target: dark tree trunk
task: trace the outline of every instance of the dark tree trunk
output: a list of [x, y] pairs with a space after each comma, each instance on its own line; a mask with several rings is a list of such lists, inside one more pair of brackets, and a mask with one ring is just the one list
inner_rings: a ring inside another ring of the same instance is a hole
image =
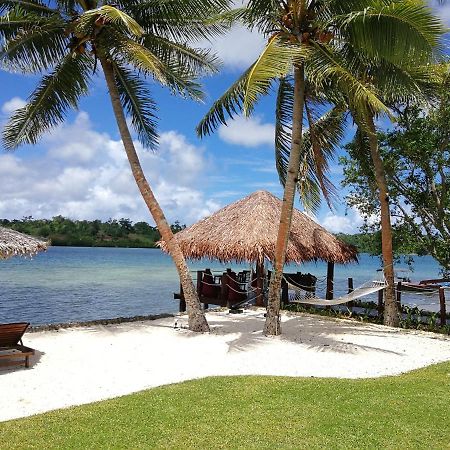
[[395, 296], [394, 285], [394, 275], [391, 216], [390, 213], [388, 188], [385, 175], [383, 162], [379, 150], [375, 124], [372, 115], [368, 114], [368, 124], [369, 132], [368, 136], [372, 160], [374, 165], [376, 182], [379, 192], [379, 197], [381, 209], [381, 226], [382, 248], [382, 254], [384, 269], [384, 274], [387, 284], [385, 291], [384, 324], [395, 327], [399, 325], [399, 311]]
[[202, 332], [209, 332], [209, 327], [203, 312], [187, 265], [185, 259], [160, 206], [158, 203], [144, 174], [127, 125], [115, 79], [113, 66], [104, 58], [100, 58], [110, 96], [113, 109], [121, 137], [134, 178], [142, 196], [155, 222], [162, 237], [166, 243], [170, 254], [176, 266], [179, 276], [187, 306], [189, 329], [193, 331]]
[[280, 318], [281, 284], [286, 251], [289, 238], [297, 180], [299, 172], [303, 123], [304, 95], [304, 71], [303, 66], [294, 68], [294, 100], [293, 109], [292, 140], [291, 149], [285, 185], [275, 253], [274, 270], [270, 281], [270, 285], [266, 319], [264, 330], [264, 335], [279, 335], [281, 331]]

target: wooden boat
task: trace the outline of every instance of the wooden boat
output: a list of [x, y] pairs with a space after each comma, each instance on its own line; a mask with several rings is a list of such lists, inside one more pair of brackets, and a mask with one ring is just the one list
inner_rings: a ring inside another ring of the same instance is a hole
[[401, 291], [418, 292], [424, 292], [431, 293], [439, 290], [439, 288], [446, 285], [450, 285], [450, 280], [446, 279], [428, 279], [422, 280], [418, 282], [411, 282], [410, 275], [411, 271], [407, 269], [396, 269], [396, 282], [401, 282]]
[[401, 291], [420, 292], [426, 292], [431, 293], [437, 291], [442, 286], [438, 284], [431, 284], [433, 283], [426, 284], [421, 281], [417, 283], [418, 282], [414, 282], [402, 281], [401, 284]]

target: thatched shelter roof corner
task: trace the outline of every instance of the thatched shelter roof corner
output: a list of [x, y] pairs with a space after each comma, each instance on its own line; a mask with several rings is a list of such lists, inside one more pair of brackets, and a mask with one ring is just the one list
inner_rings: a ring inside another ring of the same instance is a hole
[[[192, 259], [210, 258], [225, 262], [233, 260], [240, 261], [249, 261], [262, 263], [266, 258], [273, 262], [275, 253], [276, 241], [282, 201], [267, 191], [256, 191], [248, 196], [225, 207], [178, 233], [175, 236], [185, 257]], [[357, 252], [356, 248], [341, 241], [305, 214], [294, 208], [290, 237], [286, 254], [286, 263], [293, 262], [300, 263], [308, 261], [319, 260], [336, 263], [347, 263], [357, 261]], [[164, 241], [159, 241], [158, 244], [164, 251], [168, 251]]]

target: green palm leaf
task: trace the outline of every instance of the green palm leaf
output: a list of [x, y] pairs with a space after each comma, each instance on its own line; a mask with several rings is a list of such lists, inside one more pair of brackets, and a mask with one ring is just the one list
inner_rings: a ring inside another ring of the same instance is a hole
[[[303, 132], [302, 141], [301, 160], [297, 184], [297, 188], [302, 202], [306, 209], [313, 211], [317, 211], [321, 203], [321, 194], [323, 195], [330, 207], [336, 195], [334, 186], [326, 175], [329, 169], [329, 162], [343, 137], [345, 118], [345, 107], [341, 105], [333, 108], [318, 119], [313, 117], [310, 104], [306, 108], [309, 119], [309, 128]], [[284, 77], [280, 82], [278, 91], [276, 109], [275, 154], [276, 166], [281, 184], [285, 185], [291, 148], [293, 100], [294, 96], [292, 81]], [[314, 93], [309, 94], [307, 90], [307, 103], [311, 103], [308, 99], [316, 97]]]
[[221, 21], [210, 20], [212, 17], [217, 15], [224, 11], [228, 10], [231, 3], [229, 0], [146, 0], [139, 2], [135, 1], [131, 2], [123, 2], [123, 8], [135, 18], [143, 27], [147, 33], [184, 43], [190, 41], [220, 36], [229, 26]]
[[105, 5], [98, 8], [89, 10], [83, 13], [77, 21], [75, 28], [76, 33], [83, 35], [92, 33], [96, 26], [99, 28], [106, 25], [111, 24], [117, 29], [123, 30], [131, 35], [139, 37], [144, 34], [144, 29], [139, 25], [137, 21], [124, 12], [110, 5]]
[[67, 110], [71, 108], [77, 108], [79, 98], [87, 93], [89, 80], [93, 67], [93, 60], [87, 56], [81, 55], [74, 56], [68, 55], [61, 62], [52, 73], [43, 77], [41, 82], [29, 99], [27, 105], [15, 112], [3, 130], [3, 142], [6, 149], [14, 149], [24, 143], [35, 144], [43, 133], [58, 125], [64, 120]]
[[412, 59], [418, 62], [428, 60], [429, 54], [434, 52], [438, 49], [440, 42], [440, 37], [446, 32], [440, 20], [432, 14], [432, 10], [422, 2], [407, 0], [401, 1], [369, 1], [367, 6], [361, 10], [352, 12], [347, 15], [335, 18], [335, 25], [339, 28], [341, 33], [347, 33], [349, 39], [357, 48], [361, 49], [369, 56], [376, 58], [382, 58], [393, 63], [404, 62]]
[[117, 31], [108, 29], [102, 36], [101, 43], [111, 58], [120, 65], [124, 65], [129, 64], [146, 76], [152, 76], [161, 84], [170, 88], [173, 92], [185, 97], [189, 97], [196, 100], [202, 100], [203, 96], [199, 85], [192, 80], [194, 74], [186, 67], [182, 66], [176, 61], [171, 61], [166, 64], [162, 61], [146, 47], [138, 42], [125, 36]]
[[214, 102], [212, 106], [197, 126], [196, 130], [199, 137], [202, 137], [210, 134], [222, 124], [226, 125], [227, 118], [232, 118], [242, 112], [244, 97], [244, 90], [247, 83], [248, 76], [253, 67], [253, 64], [238, 79], [218, 100]]
[[32, 13], [26, 12], [19, 8], [14, 8], [1, 17], [0, 15], [0, 38], [2, 38], [3, 42], [13, 38], [24, 30], [45, 25], [48, 21], [48, 19]]
[[[56, 17], [49, 17], [42, 22], [38, 21], [28, 27], [21, 26], [13, 21], [20, 17], [24, 20], [36, 18], [35, 16], [21, 15], [6, 15], [0, 23], [0, 36], [2, 35], [6, 38], [4, 43], [0, 47], [0, 63], [3, 69], [15, 72], [30, 73], [43, 72], [48, 70], [55, 66], [67, 53], [67, 38], [64, 33], [63, 23]], [[11, 18], [13, 22], [10, 27], [8, 23]]]
[[309, 49], [305, 46], [293, 45], [282, 39], [281, 35], [275, 35], [270, 40], [254, 65], [253, 65], [248, 74], [244, 91], [243, 108], [244, 115], [250, 115], [259, 97], [266, 94], [269, 90], [273, 80], [283, 77], [290, 73], [293, 67], [294, 63], [300, 63], [309, 55]]
[[143, 45], [148, 49], [162, 61], [166, 64], [170, 64], [174, 62], [183, 67], [185, 67], [192, 73], [198, 74], [217, 73], [218, 59], [209, 49], [198, 49], [192, 48], [186, 45], [171, 41], [168, 39], [152, 35], [145, 35], [143, 39]]
[[292, 116], [294, 96], [294, 90], [291, 79], [284, 77], [280, 81], [278, 91], [275, 114], [276, 118], [275, 125], [275, 156], [276, 166], [280, 182], [284, 187], [286, 178], [291, 146], [292, 134]]
[[133, 127], [137, 133], [139, 140], [144, 147], [155, 149], [158, 143], [156, 107], [156, 103], [152, 100], [150, 92], [145, 83], [139, 77], [126, 67], [120, 67], [117, 63], [114, 67], [116, 81], [120, 95], [122, 105], [127, 115], [131, 118], [131, 122]]
[[314, 43], [314, 51], [309, 59], [306, 66], [310, 82], [314, 83], [318, 86], [328, 83], [333, 83], [358, 107], [365, 108], [367, 104], [374, 112], [390, 114], [388, 108], [379, 98], [373, 85], [371, 85], [359, 76], [364, 73], [361, 69], [361, 61], [356, 58], [346, 59], [344, 52], [329, 45]]
[[0, 5], [0, 14], [14, 9], [19, 8], [25, 11], [45, 16], [57, 14], [59, 12], [51, 8], [50, 8], [41, 2], [36, 0], [1, 0]]

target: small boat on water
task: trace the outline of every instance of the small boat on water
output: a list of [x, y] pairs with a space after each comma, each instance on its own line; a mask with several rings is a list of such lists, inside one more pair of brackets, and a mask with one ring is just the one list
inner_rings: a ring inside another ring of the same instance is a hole
[[419, 282], [401, 281], [401, 291], [427, 292], [431, 293], [437, 291], [442, 286], [441, 284], [431, 283], [426, 283], [427, 280], [423, 280]]
[[417, 292], [421, 292], [432, 293], [439, 290], [440, 287], [450, 287], [450, 279], [441, 278], [439, 279], [428, 279], [422, 280], [418, 282], [411, 281], [410, 276], [412, 272], [408, 269], [395, 269], [395, 283], [401, 282], [401, 291]]

